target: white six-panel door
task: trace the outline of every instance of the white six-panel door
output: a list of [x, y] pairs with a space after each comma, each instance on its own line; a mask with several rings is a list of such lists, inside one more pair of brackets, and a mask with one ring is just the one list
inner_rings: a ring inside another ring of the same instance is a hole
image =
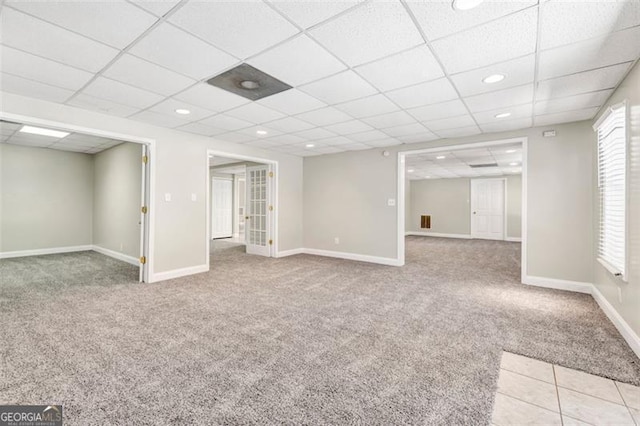
[[263, 166], [247, 167], [246, 172], [246, 189], [247, 193], [245, 209], [246, 215], [245, 230], [246, 252], [249, 254], [253, 254], [265, 256], [270, 256], [271, 238], [271, 211], [269, 207], [270, 194], [271, 186], [269, 180], [269, 166], [265, 165]]
[[505, 220], [504, 216], [505, 204], [505, 182], [503, 178], [497, 179], [475, 179], [471, 180], [471, 237], [476, 238], [483, 239], [504, 240], [504, 228]]
[[232, 179], [218, 178], [213, 177], [212, 180], [212, 204], [211, 209], [212, 227], [211, 238], [225, 238], [232, 237], [233, 231], [233, 183]]

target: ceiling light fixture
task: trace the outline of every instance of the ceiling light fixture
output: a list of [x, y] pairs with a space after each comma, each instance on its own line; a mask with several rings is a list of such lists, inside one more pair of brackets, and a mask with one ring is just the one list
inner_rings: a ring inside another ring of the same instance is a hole
[[486, 77], [482, 80], [484, 83], [491, 84], [499, 82], [505, 79], [505, 75], [501, 74], [494, 74]]
[[436, 159], [441, 160], [441, 159], [445, 159], [447, 157], [443, 155], [439, 155], [441, 156], [437, 156]]
[[19, 131], [19, 132], [38, 135], [43, 136], [47, 136], [57, 138], [63, 138], [69, 135], [69, 132], [60, 131], [49, 129], [30, 126], [24, 125]]
[[469, 10], [476, 7], [480, 5], [484, 0], [454, 0], [452, 4], [453, 9], [456, 10], [464, 11], [465, 10]]
[[516, 162], [512, 162], [508, 164], [511, 166], [516, 166], [519, 164]]
[[266, 135], [268, 132], [265, 130], [257, 130], [256, 133], [258, 135]]
[[245, 80], [240, 82], [240, 86], [245, 89], [252, 90], [254, 90], [261, 86], [259, 84], [259, 83], [255, 81], [251, 80]]
[[499, 118], [505, 118], [511, 116], [511, 113], [509, 112], [503, 112], [505, 113], [500, 113], [495, 115], [495, 118], [501, 119]]
[[517, 151], [514, 149], [510, 149], [505, 151], [507, 153], [514, 153]]
[[310, 143], [311, 144], [307, 144], [305, 145], [306, 147], [307, 148], [311, 148], [315, 147], [315, 145]]
[[177, 109], [174, 111], [178, 114], [183, 115], [187, 115], [191, 113], [190, 110], [186, 109]]
[[408, 169], [407, 171], [408, 173], [412, 173], [416, 170], [412, 169]]

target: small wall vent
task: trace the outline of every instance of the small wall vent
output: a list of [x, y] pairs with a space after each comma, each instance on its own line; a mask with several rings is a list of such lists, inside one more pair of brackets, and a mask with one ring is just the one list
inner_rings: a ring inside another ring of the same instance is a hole
[[469, 167], [474, 168], [483, 168], [494, 167], [498, 167], [498, 164], [496, 163], [485, 163], [483, 164], [469, 164]]
[[421, 215], [421, 228], [424, 229], [430, 229], [431, 227], [431, 216], [429, 215]]

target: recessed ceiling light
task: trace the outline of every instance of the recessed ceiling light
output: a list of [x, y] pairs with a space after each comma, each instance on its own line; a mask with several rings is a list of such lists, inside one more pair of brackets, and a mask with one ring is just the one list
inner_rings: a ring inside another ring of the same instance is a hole
[[427, 176], [424, 177], [427, 179], [429, 179], [431, 177], [427, 175]]
[[468, 10], [476, 7], [481, 4], [484, 0], [454, 0], [452, 4], [452, 7], [456, 10]]
[[310, 143], [311, 144], [307, 144], [305, 145], [306, 147], [307, 148], [311, 148], [315, 147], [315, 145]]
[[191, 111], [187, 109], [184, 109], [180, 108], [175, 110], [176, 113], [182, 115], [187, 115], [191, 113]]
[[517, 151], [514, 149], [510, 149], [505, 151], [507, 153], [514, 153]]
[[484, 83], [491, 84], [499, 82], [505, 79], [505, 75], [501, 74], [494, 74], [486, 77], [482, 80]]
[[251, 80], [243, 80], [245, 81], [240, 82], [240, 86], [246, 89], [252, 90], [256, 89], [260, 86], [258, 82]]
[[503, 112], [505, 113], [500, 113], [495, 115], [495, 118], [505, 118], [510, 116], [512, 114], [509, 112]]
[[516, 166], [519, 164], [516, 162], [512, 162], [508, 164], [511, 166]]
[[408, 173], [412, 173], [416, 170], [412, 169], [408, 169], [407, 171]]
[[18, 131], [20, 132], [32, 134], [57, 138], [63, 138], [69, 135], [69, 132], [60, 131], [49, 129], [30, 126], [25, 125]]
[[444, 159], [447, 157], [443, 155], [439, 155], [441, 156], [437, 156], [436, 159]]
[[257, 130], [256, 133], [258, 135], [266, 135], [268, 132], [265, 130]]

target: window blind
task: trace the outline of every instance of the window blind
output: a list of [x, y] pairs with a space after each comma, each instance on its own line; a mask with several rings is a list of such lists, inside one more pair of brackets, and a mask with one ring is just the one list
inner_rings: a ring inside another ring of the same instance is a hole
[[626, 123], [626, 110], [624, 105], [611, 109], [609, 114], [597, 124], [598, 152], [598, 179], [600, 206], [598, 257], [601, 263], [614, 274], [625, 277], [626, 257], [626, 166], [627, 162]]

